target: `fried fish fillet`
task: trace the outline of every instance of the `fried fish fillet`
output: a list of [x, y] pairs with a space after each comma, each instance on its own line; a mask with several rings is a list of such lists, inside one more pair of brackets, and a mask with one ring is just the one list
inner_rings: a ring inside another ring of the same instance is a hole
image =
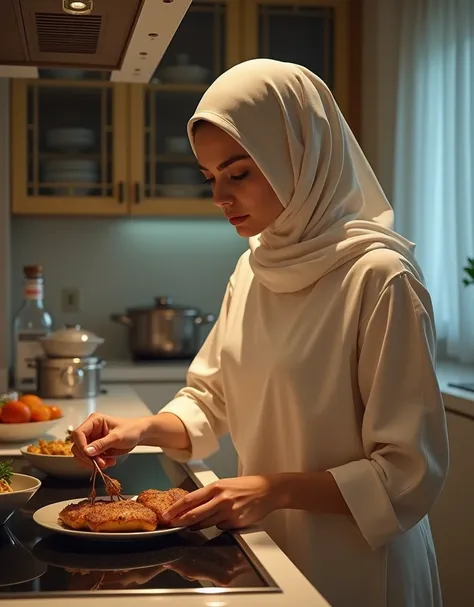
[[137, 496], [137, 503], [142, 504], [153, 511], [157, 517], [158, 525], [163, 526], [167, 526], [168, 523], [164, 520], [162, 516], [164, 512], [180, 499], [190, 492], [180, 488], [173, 488], [166, 491], [161, 491], [153, 489], [149, 489], [142, 492]]
[[89, 528], [85, 518], [87, 513], [93, 508], [97, 509], [103, 507], [107, 502], [100, 500], [95, 501], [94, 505], [92, 505], [89, 499], [85, 499], [80, 502], [67, 505], [59, 514], [59, 520], [66, 526], [76, 530], [88, 530]]
[[86, 524], [91, 531], [96, 532], [130, 532], [153, 531], [157, 528], [157, 515], [149, 508], [132, 500], [125, 500], [117, 502], [108, 502], [96, 509], [93, 507], [86, 512], [85, 517]]

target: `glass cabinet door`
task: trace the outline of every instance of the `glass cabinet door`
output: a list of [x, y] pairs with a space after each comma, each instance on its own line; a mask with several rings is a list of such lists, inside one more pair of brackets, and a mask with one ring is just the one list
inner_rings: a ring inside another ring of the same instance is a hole
[[204, 183], [188, 142], [186, 126], [202, 95], [213, 80], [231, 65], [238, 62], [240, 57], [238, 20], [240, 14], [239, 3], [234, 0], [218, 0], [204, 1], [195, 0], [190, 7], [148, 86], [131, 85], [132, 171], [133, 190], [132, 213], [142, 214], [191, 215], [213, 215], [218, 213], [210, 199], [211, 191]]
[[332, 91], [345, 115], [348, 109], [348, 88], [349, 10], [350, 0], [244, 0], [245, 4], [243, 33], [245, 37], [244, 44], [246, 58], [262, 57], [291, 62], [303, 65], [321, 77]]
[[122, 85], [113, 85], [105, 81], [81, 78], [68, 81], [51, 77], [46, 70], [38, 80], [13, 81], [12, 113], [13, 119], [13, 213], [89, 214], [119, 215], [127, 213], [127, 174], [126, 139], [127, 135], [126, 88]]

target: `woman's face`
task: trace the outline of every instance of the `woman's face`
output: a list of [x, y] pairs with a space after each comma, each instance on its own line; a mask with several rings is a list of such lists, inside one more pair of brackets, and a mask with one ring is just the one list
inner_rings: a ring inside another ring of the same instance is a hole
[[205, 121], [198, 123], [194, 134], [194, 144], [199, 166], [206, 180], [212, 187], [214, 203], [221, 209], [232, 225], [234, 225], [239, 235], [243, 237], [251, 237], [260, 233], [276, 220], [284, 208], [270, 185], [256, 164], [250, 157], [242, 146], [220, 128]]

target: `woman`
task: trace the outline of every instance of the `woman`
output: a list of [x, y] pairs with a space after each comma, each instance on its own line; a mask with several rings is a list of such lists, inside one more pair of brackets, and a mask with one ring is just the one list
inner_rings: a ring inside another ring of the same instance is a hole
[[250, 250], [241, 257], [227, 287], [218, 321], [189, 369], [188, 385], [156, 416], [129, 421], [94, 414], [74, 432], [74, 454], [83, 460], [100, 454], [101, 465], [112, 465], [115, 456], [141, 444], [157, 444], [178, 461], [205, 458], [218, 448], [218, 437], [229, 431], [240, 460], [240, 476], [197, 491], [169, 509], [171, 524], [240, 528], [261, 521], [265, 529], [334, 607], [424, 607], [441, 605], [435, 554], [427, 514], [442, 489], [448, 466], [448, 446], [443, 406], [434, 368], [435, 339], [431, 303], [409, 243], [391, 230], [393, 213], [371, 169], [326, 85], [309, 70], [292, 64], [262, 59], [246, 62], [227, 71], [207, 90], [189, 124], [189, 137], [203, 175], [212, 185], [214, 200], [241, 236], [250, 238]]

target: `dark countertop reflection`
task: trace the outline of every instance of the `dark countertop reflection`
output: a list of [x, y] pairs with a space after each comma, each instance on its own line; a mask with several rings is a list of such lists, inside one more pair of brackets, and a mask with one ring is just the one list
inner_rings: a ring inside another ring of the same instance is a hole
[[[93, 541], [54, 533], [37, 525], [32, 517], [36, 509], [55, 502], [87, 496], [90, 490], [89, 480], [54, 479], [33, 469], [21, 459], [15, 459], [15, 470], [41, 478], [43, 485], [22, 511], [17, 511], [0, 531], [0, 599], [39, 596], [68, 596], [94, 593], [135, 594], [144, 593], [180, 593], [207, 586], [236, 591], [279, 590], [246, 555], [232, 534], [222, 533], [210, 540], [202, 533], [185, 531], [141, 541], [121, 542]], [[189, 490], [197, 488], [181, 466], [173, 465], [163, 454], [132, 454], [120, 465], [110, 470], [110, 475], [120, 481], [126, 494], [133, 495], [147, 488], [166, 489], [177, 485]], [[99, 484], [98, 495], [105, 493]]]

